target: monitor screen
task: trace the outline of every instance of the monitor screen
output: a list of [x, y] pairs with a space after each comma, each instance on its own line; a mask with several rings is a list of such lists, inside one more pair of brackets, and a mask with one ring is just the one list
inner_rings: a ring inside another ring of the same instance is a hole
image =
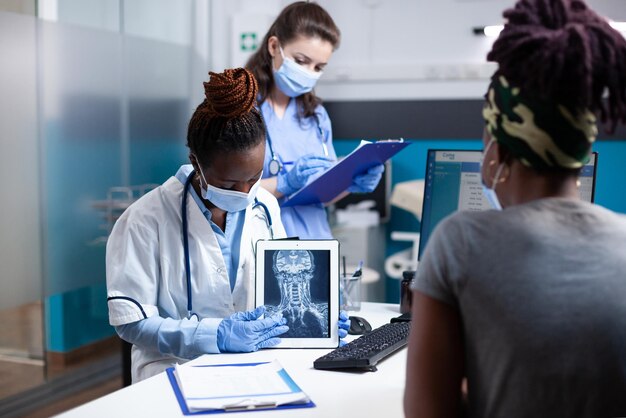
[[[418, 257], [420, 259], [430, 235], [438, 223], [445, 217], [458, 210], [483, 211], [491, 208], [487, 199], [483, 196], [480, 166], [482, 155], [482, 150], [429, 150], [427, 157], [423, 206]], [[579, 191], [582, 200], [593, 202], [594, 196], [597, 153], [593, 152], [590, 162], [581, 170]]]

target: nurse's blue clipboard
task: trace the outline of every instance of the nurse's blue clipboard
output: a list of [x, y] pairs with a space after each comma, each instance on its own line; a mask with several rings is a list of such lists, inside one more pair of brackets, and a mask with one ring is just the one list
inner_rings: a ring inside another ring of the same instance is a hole
[[[222, 413], [245, 412], [264, 410], [307, 408], [311, 408], [316, 406], [314, 402], [310, 400], [306, 403], [289, 404], [267, 407], [266, 406], [241, 409], [228, 410], [222, 409], [216, 409], [197, 411], [190, 411], [182, 393], [175, 375], [175, 367], [166, 368], [166, 373], [180, 407], [184, 415], [193, 415], [216, 414]], [[254, 363], [224, 364], [207, 366], [208, 367], [233, 366], [244, 367], [255, 366], [260, 364], [264, 364], [269, 362], [258, 362]], [[296, 384], [285, 371], [283, 377], [290, 380], [292, 384]]]
[[347, 189], [352, 183], [353, 177], [365, 173], [370, 168], [385, 162], [411, 143], [401, 140], [386, 140], [374, 142], [363, 141], [355, 150], [317, 178], [292, 195], [280, 202], [281, 206], [285, 207], [330, 202]]

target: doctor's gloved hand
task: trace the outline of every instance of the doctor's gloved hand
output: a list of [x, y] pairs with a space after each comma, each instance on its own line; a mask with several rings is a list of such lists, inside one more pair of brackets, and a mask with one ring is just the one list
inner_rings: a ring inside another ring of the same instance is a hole
[[221, 321], [218, 327], [217, 334], [217, 344], [221, 352], [252, 352], [260, 349], [274, 346], [281, 342], [277, 336], [289, 331], [289, 327], [285, 325], [288, 321], [280, 315], [276, 315], [263, 319], [259, 319], [265, 311], [265, 307], [261, 306], [252, 311], [242, 312], [238, 312]]
[[379, 182], [381, 178], [384, 171], [384, 165], [380, 164], [370, 168], [366, 173], [354, 177], [351, 186], [349, 186], [348, 191], [352, 193], [370, 193], [375, 189]]
[[305, 155], [296, 160], [292, 169], [286, 173], [284, 169], [277, 175], [277, 191], [286, 196], [290, 195], [297, 191], [307, 184], [310, 179], [321, 174], [333, 165], [334, 161], [328, 158], [314, 155]]
[[339, 344], [341, 346], [345, 345], [346, 343], [344, 339], [348, 334], [348, 331], [350, 327], [350, 321], [347, 313], [342, 309], [339, 314], [338, 327], [338, 334], [340, 339]]

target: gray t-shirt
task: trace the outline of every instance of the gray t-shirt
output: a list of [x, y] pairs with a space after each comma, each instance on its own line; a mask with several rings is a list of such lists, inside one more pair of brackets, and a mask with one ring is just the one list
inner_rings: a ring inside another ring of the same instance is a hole
[[589, 203], [569, 199], [549, 198], [511, 207], [502, 211], [458, 212], [443, 220], [433, 233], [418, 268], [414, 289], [457, 308], [462, 318], [465, 348], [466, 374], [468, 379], [470, 415], [478, 417], [601, 417], [626, 416], [626, 217]]

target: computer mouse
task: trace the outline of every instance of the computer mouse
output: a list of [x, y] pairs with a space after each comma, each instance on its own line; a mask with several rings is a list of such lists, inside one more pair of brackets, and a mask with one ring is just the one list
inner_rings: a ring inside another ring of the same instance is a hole
[[370, 332], [372, 328], [368, 321], [361, 317], [355, 316], [349, 316], [350, 323], [350, 327], [348, 333], [351, 335], [361, 335]]

